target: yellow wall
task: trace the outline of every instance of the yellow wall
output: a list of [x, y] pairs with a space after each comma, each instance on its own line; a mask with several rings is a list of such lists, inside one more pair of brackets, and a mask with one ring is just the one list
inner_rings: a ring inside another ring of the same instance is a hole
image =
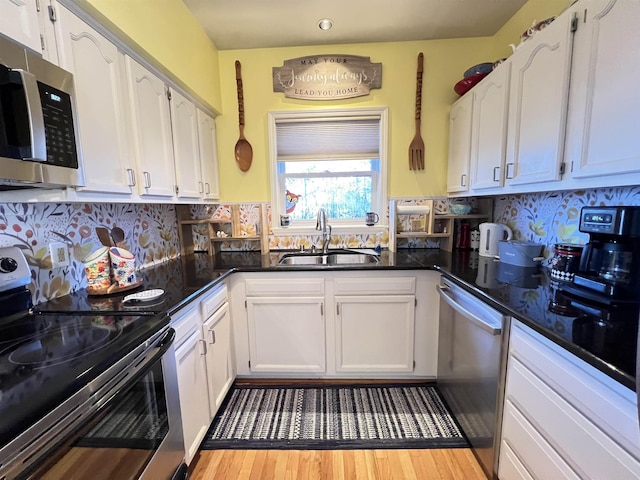
[[112, 22], [149, 54], [157, 60], [216, 110], [220, 112], [221, 96], [219, 81], [218, 51], [190, 12], [181, 0], [85, 0], [94, 8]]
[[[458, 97], [453, 90], [454, 84], [461, 79], [466, 68], [479, 62], [492, 61], [490, 38], [410, 42], [342, 45], [224, 51], [219, 51], [223, 114], [217, 118], [218, 145], [221, 185], [221, 196], [224, 201], [270, 201], [267, 117], [268, 111], [277, 110], [389, 106], [389, 196], [411, 196], [444, 195], [448, 146], [448, 114], [450, 106]], [[274, 93], [272, 83], [272, 67], [282, 65], [284, 60], [313, 54], [351, 54], [371, 57], [371, 62], [382, 63], [382, 88], [374, 90], [367, 96], [347, 100], [327, 101], [311, 101], [288, 99], [281, 93]], [[425, 142], [425, 171], [410, 171], [408, 165], [408, 147], [414, 135], [417, 54], [422, 51], [424, 55], [422, 122], [422, 135]], [[238, 136], [237, 100], [234, 63], [236, 59], [242, 62], [245, 106], [245, 135], [253, 147], [254, 156], [251, 168], [246, 174], [237, 169], [234, 156], [234, 146]]]
[[[267, 113], [271, 110], [389, 106], [389, 195], [395, 197], [445, 195], [448, 143], [448, 114], [451, 104], [458, 98], [452, 88], [469, 66], [510, 55], [509, 43], [518, 43], [520, 35], [535, 20], [541, 20], [558, 13], [568, 4], [568, 0], [529, 0], [494, 37], [429, 41], [341, 45], [224, 51], [217, 51], [181, 0], [85, 0], [117, 26], [222, 114], [217, 119], [218, 151], [220, 169], [221, 199], [229, 202], [270, 200], [267, 123]], [[357, 99], [324, 102], [286, 99], [282, 93], [273, 93], [271, 67], [281, 66], [284, 60], [314, 54], [351, 54], [371, 57], [372, 62], [381, 62], [383, 70], [382, 88]], [[425, 56], [422, 116], [422, 135], [425, 142], [425, 171], [410, 171], [408, 167], [408, 146], [414, 134], [416, 57], [421, 50]], [[234, 63], [236, 59], [242, 62], [245, 103], [245, 134], [253, 147], [254, 157], [251, 169], [245, 174], [236, 167], [233, 147], [238, 137], [236, 88]]]

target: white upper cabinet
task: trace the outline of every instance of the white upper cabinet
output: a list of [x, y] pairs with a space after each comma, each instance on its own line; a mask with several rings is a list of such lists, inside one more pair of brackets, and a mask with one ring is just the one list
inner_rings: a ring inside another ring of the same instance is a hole
[[201, 173], [198, 140], [198, 126], [196, 114], [196, 108], [193, 102], [171, 88], [170, 90], [171, 98], [170, 104], [176, 181], [176, 195], [180, 198], [190, 198], [199, 199], [204, 191], [204, 186], [201, 180]]
[[521, 44], [511, 58], [511, 72], [508, 124], [506, 177], [508, 185], [520, 185], [560, 180], [563, 159], [573, 37], [572, 26], [573, 15], [561, 15], [552, 23], [529, 40]]
[[469, 175], [471, 148], [471, 134], [474, 92], [469, 92], [453, 104], [450, 111], [449, 130], [449, 152], [447, 182], [447, 191], [450, 193], [460, 193], [469, 191]]
[[22, 44], [38, 53], [41, 53], [41, 45], [40, 28], [36, 4], [36, 0], [0, 0], [0, 32], [6, 36]]
[[204, 184], [203, 200], [215, 200], [219, 199], [219, 184], [217, 154], [216, 131], [215, 122], [214, 118], [204, 112], [200, 109], [196, 107], [197, 116], [200, 160], [201, 164], [202, 180]]
[[174, 196], [174, 166], [169, 105], [166, 88], [164, 82], [127, 55], [126, 63], [130, 97], [134, 149], [137, 168], [138, 194], [170, 197]]
[[600, 181], [609, 185], [638, 184], [638, 177], [626, 175], [621, 180], [607, 177], [613, 174], [640, 172], [640, 137], [638, 129], [640, 122], [640, 90], [637, 85], [640, 74], [640, 57], [638, 51], [640, 40], [640, 29], [637, 24], [640, 17], [640, 2], [629, 0], [584, 0], [577, 5], [578, 23], [574, 49], [569, 120], [567, 140], [567, 159], [575, 179], [604, 176]]
[[74, 74], [77, 118], [86, 186], [81, 190], [126, 194], [131, 194], [134, 177], [130, 164], [130, 154], [125, 125], [126, 114], [123, 75], [123, 58], [117, 47], [61, 5], [57, 4], [56, 8], [57, 18], [55, 25], [58, 43], [60, 47], [58, 52], [60, 66]]
[[475, 191], [495, 188], [504, 186], [504, 171], [506, 148], [507, 122], [507, 113], [509, 98], [509, 76], [511, 63], [507, 61], [498, 66], [494, 71], [474, 88], [474, 95], [473, 116], [471, 138], [471, 188]]

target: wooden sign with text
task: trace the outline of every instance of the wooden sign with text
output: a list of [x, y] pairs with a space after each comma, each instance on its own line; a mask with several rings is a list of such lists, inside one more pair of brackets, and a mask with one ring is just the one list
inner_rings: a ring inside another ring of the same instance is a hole
[[371, 63], [370, 57], [331, 54], [333, 55], [316, 55], [285, 60], [282, 67], [273, 67], [273, 92], [284, 92], [285, 97], [310, 100], [332, 100], [349, 98], [368, 95], [372, 88], [381, 88], [382, 63]]

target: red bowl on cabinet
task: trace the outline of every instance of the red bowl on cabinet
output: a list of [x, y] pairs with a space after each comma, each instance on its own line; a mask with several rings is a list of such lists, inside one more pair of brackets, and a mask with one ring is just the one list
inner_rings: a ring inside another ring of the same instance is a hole
[[472, 88], [481, 80], [490, 73], [479, 73], [466, 78], [461, 79], [454, 87], [454, 91], [459, 95], [462, 96], [466, 93]]

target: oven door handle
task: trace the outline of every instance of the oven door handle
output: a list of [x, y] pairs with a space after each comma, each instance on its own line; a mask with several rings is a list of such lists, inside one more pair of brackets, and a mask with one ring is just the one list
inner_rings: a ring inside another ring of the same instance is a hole
[[174, 341], [176, 333], [175, 329], [169, 328], [161, 338], [155, 341], [155, 346], [148, 345], [149, 349], [154, 348], [158, 349], [151, 357], [147, 358], [140, 364], [136, 365], [137, 371], [134, 372], [133, 375], [128, 377], [126, 383], [122, 384], [118, 383], [111, 390], [110, 395], [109, 393], [93, 404], [99, 409], [110, 403], [112, 399], [116, 397], [120, 392], [146, 374], [155, 363], [160, 360], [165, 353], [169, 350]]

